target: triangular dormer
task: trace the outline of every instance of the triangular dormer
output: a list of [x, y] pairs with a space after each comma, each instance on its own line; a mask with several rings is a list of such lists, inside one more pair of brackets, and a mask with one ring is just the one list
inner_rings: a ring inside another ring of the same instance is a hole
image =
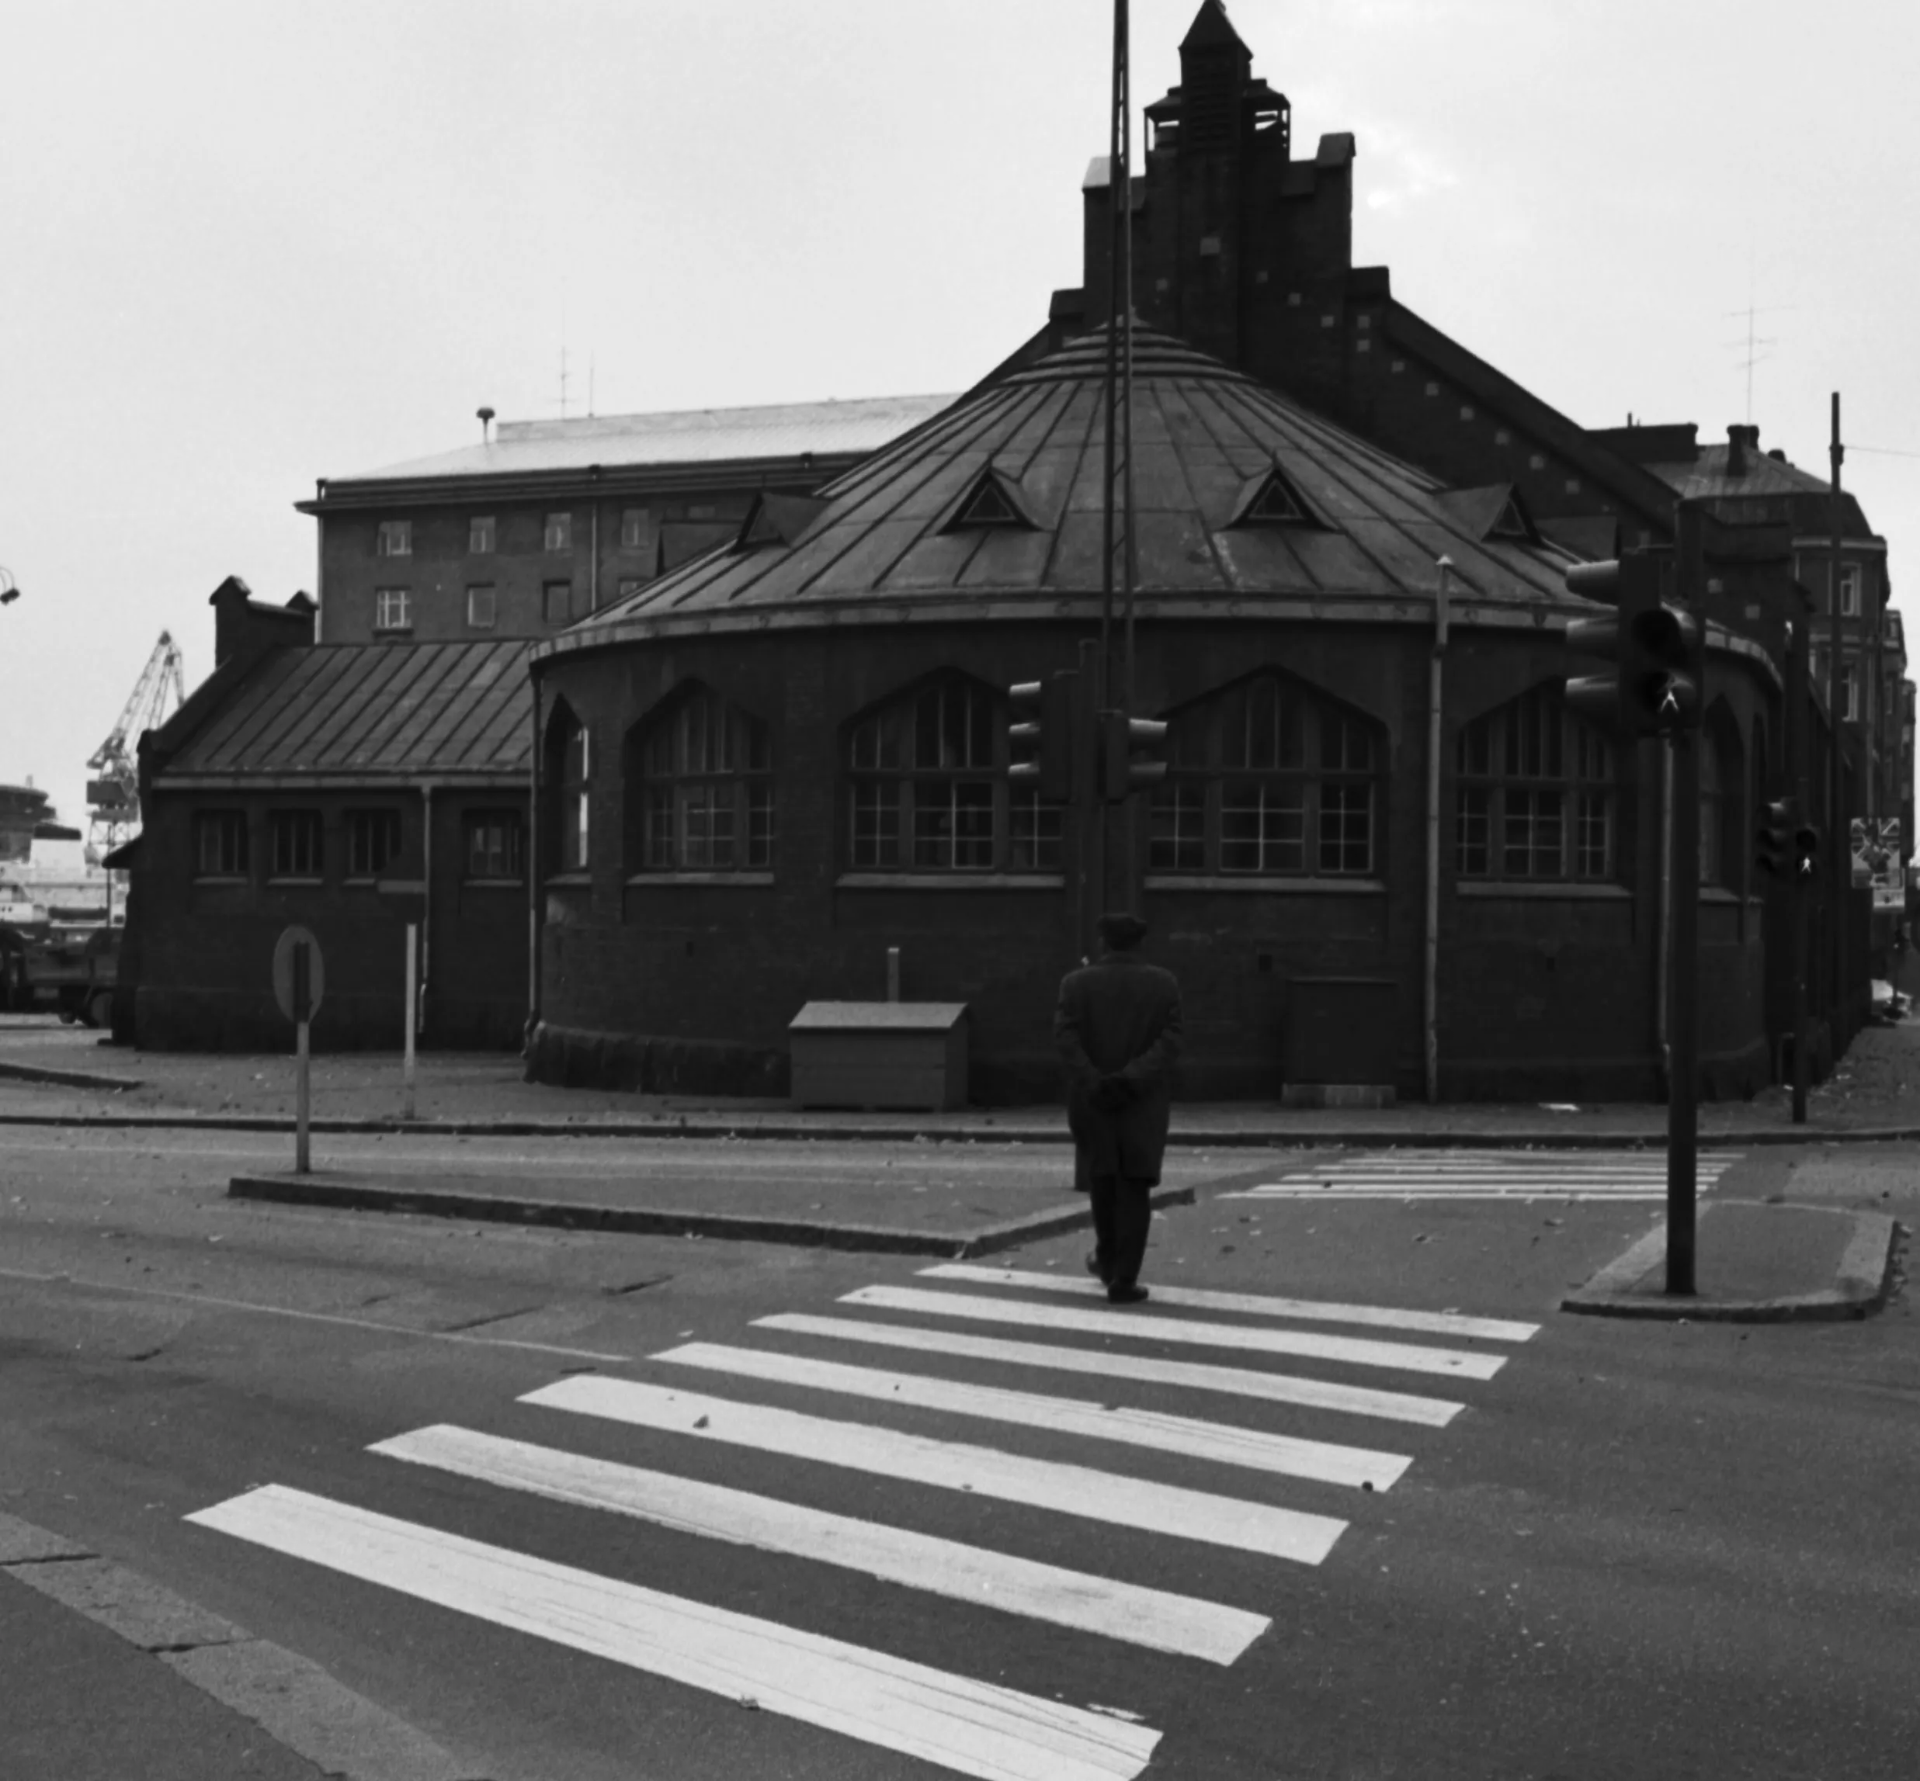
[[746, 516], [736, 540], [736, 549], [747, 550], [769, 545], [790, 545], [795, 544], [830, 503], [816, 497], [763, 490], [755, 499]]
[[978, 475], [955, 504], [941, 530], [996, 529], [1036, 530], [1036, 525], [1027, 510], [1016, 480], [989, 464]]
[[1502, 539], [1520, 543], [1538, 543], [1542, 540], [1516, 487], [1504, 483], [1469, 489], [1444, 491], [1434, 496], [1439, 506], [1476, 541]]
[[1253, 477], [1242, 486], [1228, 528], [1286, 525], [1320, 527], [1324, 524], [1276, 460], [1269, 468]]

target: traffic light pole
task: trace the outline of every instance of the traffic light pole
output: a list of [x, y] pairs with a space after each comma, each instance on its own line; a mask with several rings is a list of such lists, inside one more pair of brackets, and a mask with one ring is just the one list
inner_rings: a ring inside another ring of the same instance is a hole
[[1685, 1295], [1695, 1292], [1698, 1047], [1699, 747], [1698, 732], [1685, 726], [1672, 733], [1672, 880], [1669, 1009], [1669, 1085], [1667, 1203], [1667, 1293]]
[[[1792, 1123], [1805, 1125], [1810, 1071], [1807, 1046], [1809, 943], [1811, 885], [1790, 850], [1786, 864], [1790, 874], [1789, 919], [1792, 925]], [[1786, 741], [1797, 822], [1805, 823], [1811, 810], [1808, 662], [1810, 627], [1803, 616], [1793, 627], [1786, 662]]]

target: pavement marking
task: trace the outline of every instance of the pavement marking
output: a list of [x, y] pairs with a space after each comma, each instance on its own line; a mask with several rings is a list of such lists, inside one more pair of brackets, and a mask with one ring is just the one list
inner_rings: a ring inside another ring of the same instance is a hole
[[1140, 1774], [1160, 1739], [1157, 1731], [760, 1619], [515, 1552], [284, 1487], [270, 1484], [186, 1517], [191, 1522], [437, 1605], [989, 1781], [1111, 1781]]
[[1492, 1378], [1506, 1363], [1506, 1358], [1405, 1343], [1155, 1316], [1139, 1311], [1096, 1310], [891, 1286], [870, 1286], [842, 1296], [841, 1303], [1124, 1338], [1306, 1356], [1338, 1362], [1482, 1380]]
[[377, 1443], [368, 1451], [577, 1506], [622, 1514], [681, 1532], [822, 1562], [923, 1591], [1215, 1664], [1231, 1665], [1271, 1623], [1266, 1616], [725, 1487], [439, 1424]]
[[1219, 1392], [1319, 1409], [1438, 1427], [1445, 1426], [1466, 1407], [1461, 1403], [1403, 1393], [1238, 1368], [973, 1335], [955, 1331], [792, 1313], [756, 1318], [755, 1327], [963, 1357]]
[[527, 1393], [518, 1401], [738, 1445], [1130, 1527], [1313, 1565], [1322, 1562], [1347, 1526], [1346, 1521], [986, 1448], [597, 1376], [577, 1375]]
[[[1633, 1150], [1545, 1154], [1494, 1150], [1429, 1150], [1407, 1149], [1344, 1157], [1328, 1163], [1303, 1163], [1275, 1181], [1218, 1195], [1220, 1200], [1440, 1197], [1474, 1199], [1545, 1198], [1642, 1201], [1665, 1199], [1667, 1160], [1664, 1152]], [[1703, 1195], [1743, 1153], [1709, 1150], [1697, 1158], [1696, 1192]]]
[[[1154, 1283], [1151, 1290], [1157, 1303], [1299, 1320], [1360, 1324], [1450, 1335], [1462, 1338], [1523, 1342], [1539, 1332], [1539, 1324], [1467, 1316], [1462, 1314], [1282, 1298]], [[954, 1262], [920, 1269], [919, 1277], [1033, 1288], [1104, 1299], [1106, 1288], [1094, 1279]]]
[[389, 1336], [418, 1338], [466, 1345], [501, 1348], [626, 1365], [636, 1364], [636, 1356], [505, 1338], [492, 1338], [390, 1325], [369, 1319], [224, 1298], [208, 1294], [79, 1279], [65, 1274], [50, 1275], [0, 1269], [0, 1278], [65, 1285], [87, 1291], [106, 1292], [347, 1327]]
[[649, 1359], [1007, 1423], [1189, 1455], [1198, 1459], [1357, 1488], [1386, 1491], [1412, 1463], [1412, 1457], [1276, 1434], [1182, 1416], [911, 1374], [896, 1373], [798, 1356], [695, 1341], [651, 1355]]

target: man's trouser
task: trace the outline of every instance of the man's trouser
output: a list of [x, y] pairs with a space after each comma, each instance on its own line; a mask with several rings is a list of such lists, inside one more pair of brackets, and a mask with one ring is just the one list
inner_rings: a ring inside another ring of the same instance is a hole
[[1112, 1285], [1135, 1284], [1143, 1262], [1151, 1220], [1149, 1199], [1152, 1183], [1144, 1179], [1112, 1175], [1097, 1175], [1092, 1178], [1091, 1199], [1096, 1241], [1096, 1261], [1104, 1278]]

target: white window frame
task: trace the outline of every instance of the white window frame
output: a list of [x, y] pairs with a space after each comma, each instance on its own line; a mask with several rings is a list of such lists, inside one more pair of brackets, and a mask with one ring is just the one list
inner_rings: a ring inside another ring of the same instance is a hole
[[572, 550], [572, 512], [568, 511], [547, 512], [543, 524], [543, 550], [548, 554], [570, 554]]
[[470, 630], [492, 630], [497, 628], [498, 618], [497, 588], [493, 583], [469, 584], [466, 591], [467, 597], [466, 623]]
[[469, 527], [468, 555], [487, 555], [497, 553], [497, 516], [489, 515], [470, 516]]
[[408, 557], [412, 554], [411, 520], [389, 520], [378, 523], [376, 543], [376, 555], [383, 558]]
[[376, 632], [389, 633], [412, 632], [411, 602], [411, 590], [407, 587], [380, 587], [375, 590], [374, 628]]

